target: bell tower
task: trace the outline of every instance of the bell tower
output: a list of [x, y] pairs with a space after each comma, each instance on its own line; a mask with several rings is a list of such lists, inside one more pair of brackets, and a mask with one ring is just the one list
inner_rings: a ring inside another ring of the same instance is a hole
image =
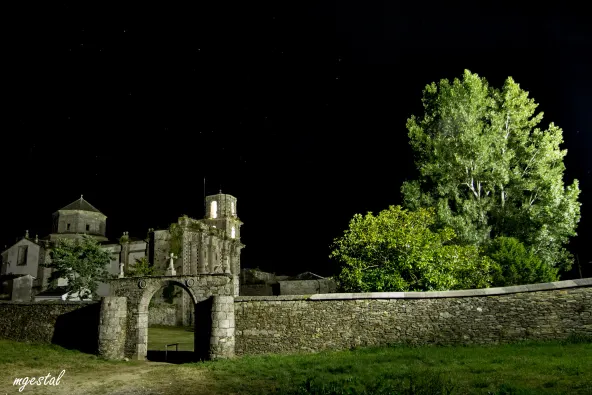
[[207, 224], [216, 228], [223, 230], [230, 239], [234, 239], [240, 242], [240, 228], [243, 224], [239, 219], [237, 215], [237, 198], [228, 194], [223, 194], [221, 190], [219, 194], [206, 196], [206, 213], [204, 221]]

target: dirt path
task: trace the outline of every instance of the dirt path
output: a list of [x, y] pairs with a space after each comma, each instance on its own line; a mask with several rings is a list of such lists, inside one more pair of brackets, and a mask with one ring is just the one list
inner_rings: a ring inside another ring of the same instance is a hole
[[0, 389], [0, 394], [26, 394], [77, 395], [82, 394], [95, 395], [158, 395], [171, 394], [180, 395], [185, 393], [202, 394], [212, 394], [211, 381], [206, 378], [205, 372], [195, 368], [158, 362], [146, 362], [127, 366], [105, 367], [83, 371], [70, 372], [66, 371], [58, 386], [28, 385], [20, 393], [18, 386], [5, 387]]

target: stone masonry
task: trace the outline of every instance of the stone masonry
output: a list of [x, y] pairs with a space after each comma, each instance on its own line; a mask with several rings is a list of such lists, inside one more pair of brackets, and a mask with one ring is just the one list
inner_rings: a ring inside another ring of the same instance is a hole
[[114, 360], [123, 358], [124, 353], [127, 325], [127, 297], [104, 297], [102, 301], [100, 315], [98, 353], [104, 358]]
[[458, 291], [339, 294], [320, 294], [305, 296], [287, 296], [233, 297], [232, 276], [227, 274], [123, 278], [113, 281], [114, 296], [103, 298], [102, 304], [91, 302], [0, 302], [0, 337], [20, 341], [49, 342], [91, 353], [98, 353], [110, 359], [134, 358], [143, 360], [146, 356], [148, 302], [157, 290], [170, 283], [181, 286], [194, 302], [196, 320], [194, 342], [196, 359], [218, 359], [241, 355], [274, 353], [313, 352], [329, 349], [346, 349], [358, 346], [377, 346], [395, 344], [490, 344], [529, 340], [553, 340], [564, 339], [571, 335], [592, 336], [592, 278], [508, 287]]
[[346, 349], [359, 346], [378, 346], [392, 344], [479, 344], [511, 342], [529, 339], [536, 340], [564, 339], [571, 334], [592, 336], [592, 278], [584, 279], [509, 287], [459, 291], [433, 292], [406, 292], [351, 294], [320, 294], [309, 296], [256, 296], [235, 298], [236, 340], [236, 355], [273, 353], [315, 352], [327, 349]]
[[234, 298], [231, 296], [215, 296], [213, 299], [211, 314], [212, 318], [212, 329], [210, 345], [210, 357], [214, 359], [229, 358], [234, 356], [235, 348], [235, 328], [234, 305]]
[[[223, 321], [228, 320], [229, 307], [225, 306], [229, 303], [226, 299], [221, 299], [217, 302], [213, 301], [212, 296], [228, 296], [232, 298], [234, 286], [231, 274], [222, 273], [188, 276], [165, 276], [120, 278], [112, 281], [111, 286], [111, 296], [127, 297], [127, 315], [125, 337], [125, 344], [122, 355], [118, 355], [115, 359], [126, 357], [141, 360], [145, 359], [147, 355], [148, 325], [148, 307], [151, 299], [155, 293], [166, 285], [173, 284], [182, 288], [194, 306], [195, 322], [195, 340], [194, 344], [196, 355], [201, 359], [207, 359], [223, 357], [225, 353], [233, 354], [233, 350], [229, 350], [228, 347], [212, 347], [210, 352], [210, 343], [229, 343], [234, 344], [234, 335], [227, 331], [223, 333], [214, 329], [229, 329], [229, 324]], [[212, 311], [226, 313], [213, 315]]]

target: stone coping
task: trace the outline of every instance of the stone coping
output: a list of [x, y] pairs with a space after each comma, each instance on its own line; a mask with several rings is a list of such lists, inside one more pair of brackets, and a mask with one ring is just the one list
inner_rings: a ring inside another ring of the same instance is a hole
[[31, 305], [79, 305], [90, 304], [101, 303], [101, 300], [79, 301], [75, 301], [51, 300], [29, 301], [18, 301], [0, 300], [0, 304], [8, 304]]
[[555, 290], [582, 287], [588, 287], [592, 286], [592, 278], [569, 280], [554, 282], [504, 287], [448, 291], [412, 292], [383, 292], [361, 293], [344, 293], [301, 295], [265, 296], [243, 296], [235, 297], [235, 302], [256, 301], [263, 301], [267, 300], [274, 301], [309, 300], [313, 301], [326, 300], [344, 300], [367, 299], [418, 299], [439, 298], [466, 297], [487, 296], [540, 291]]

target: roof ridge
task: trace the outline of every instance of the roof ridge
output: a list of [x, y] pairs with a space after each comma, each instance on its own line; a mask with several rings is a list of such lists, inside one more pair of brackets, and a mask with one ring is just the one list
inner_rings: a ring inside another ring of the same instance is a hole
[[58, 211], [63, 210], [80, 210], [85, 211], [96, 212], [104, 215], [103, 213], [83, 198], [83, 195], [81, 195], [80, 198], [74, 201], [58, 210]]

